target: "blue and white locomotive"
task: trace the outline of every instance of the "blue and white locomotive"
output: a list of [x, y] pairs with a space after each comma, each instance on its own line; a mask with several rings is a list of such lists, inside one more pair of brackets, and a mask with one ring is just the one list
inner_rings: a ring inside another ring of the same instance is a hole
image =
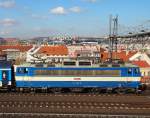
[[112, 89], [110, 90], [123, 89], [127, 90], [129, 89], [133, 89], [137, 90], [141, 85], [141, 76], [140, 72], [139, 67], [128, 65], [106, 65], [91, 66], [91, 63], [87, 62], [64, 62], [63, 66], [48, 67], [26, 66], [16, 66], [13, 70], [11, 66], [9, 66], [6, 68], [1, 68], [0, 71], [0, 87], [5, 87], [12, 88], [17, 90], [32, 89], [32, 90], [39, 89], [43, 89], [55, 91], [67, 90], [71, 91], [75, 89], [86, 90], [90, 90]]
[[87, 89], [111, 89], [113, 90], [118, 88], [129, 89], [138, 89], [141, 84], [140, 82], [141, 78], [139, 67], [129, 65], [123, 66], [110, 65], [106, 67], [106, 65], [102, 67], [98, 66], [90, 66], [89, 67], [88, 62], [79, 62], [77, 65], [79, 66], [73, 66], [76, 65], [76, 62], [72, 62], [68, 64], [69, 63], [65, 62], [66, 66], [56, 67], [31, 67], [25, 66], [21, 67], [21, 66], [16, 67], [15, 76], [16, 87], [19, 88], [34, 88], [34, 89], [38, 88], [42, 88], [54, 90], [59, 88], [59, 90], [65, 88], [70, 90], [74, 88]]

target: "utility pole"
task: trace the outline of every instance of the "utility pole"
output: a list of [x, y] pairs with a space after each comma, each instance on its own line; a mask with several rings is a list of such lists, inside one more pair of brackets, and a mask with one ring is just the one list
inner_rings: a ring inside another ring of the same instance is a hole
[[[110, 16], [109, 23], [109, 55], [110, 63], [112, 63], [113, 59], [117, 59], [117, 48], [118, 42], [117, 38], [118, 32], [118, 16], [117, 16], [113, 18], [111, 14]], [[115, 57], [113, 57], [113, 53], [115, 50]]]
[[112, 28], [112, 15], [110, 15], [109, 22], [109, 60], [111, 64], [112, 60], [112, 49], [113, 51], [112, 46], [112, 30], [111, 32]]
[[115, 19], [114, 17], [114, 26], [113, 35], [115, 46], [115, 59], [117, 59], [117, 50], [118, 42], [117, 38], [118, 34], [118, 17], [117, 15]]

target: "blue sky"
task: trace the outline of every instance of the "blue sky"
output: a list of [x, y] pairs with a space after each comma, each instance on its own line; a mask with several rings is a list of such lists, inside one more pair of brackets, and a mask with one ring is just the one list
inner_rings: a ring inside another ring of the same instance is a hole
[[20, 37], [24, 38], [40, 36], [63, 35], [69, 35], [92, 36], [103, 36], [108, 34], [108, 23], [110, 14], [119, 16], [119, 22], [120, 26], [124, 31], [128, 29], [127, 27], [133, 26], [131, 27], [137, 26], [150, 20], [150, 13], [149, 15], [150, 8], [150, 0], [0, 0], [0, 37]]

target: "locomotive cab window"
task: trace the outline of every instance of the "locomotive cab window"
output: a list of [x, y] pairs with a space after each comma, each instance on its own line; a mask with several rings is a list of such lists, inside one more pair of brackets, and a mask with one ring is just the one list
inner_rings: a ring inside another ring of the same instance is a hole
[[18, 68], [18, 73], [21, 74], [27, 74], [28, 72], [28, 68]]
[[130, 67], [128, 70], [128, 74], [132, 74], [132, 69]]
[[135, 70], [134, 68], [134, 73], [137, 74], [141, 73], [138, 71], [140, 70], [136, 68]]

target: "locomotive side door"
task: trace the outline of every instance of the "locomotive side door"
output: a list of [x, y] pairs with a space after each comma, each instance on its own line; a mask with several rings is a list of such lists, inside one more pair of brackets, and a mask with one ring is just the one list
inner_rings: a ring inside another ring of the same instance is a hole
[[28, 80], [29, 82], [28, 78], [29, 80], [28, 75], [28, 70], [25, 66], [23, 69], [22, 67], [22, 71], [23, 77], [22, 76], [23, 82], [24, 82], [23, 87], [25, 87], [29, 86]]
[[133, 75], [132, 68], [128, 68], [128, 73], [127, 82], [131, 82], [131, 79]]
[[5, 70], [2, 70], [2, 75], [1, 73], [2, 79], [2, 87], [6, 87], [8, 85], [9, 79], [9, 71]]

